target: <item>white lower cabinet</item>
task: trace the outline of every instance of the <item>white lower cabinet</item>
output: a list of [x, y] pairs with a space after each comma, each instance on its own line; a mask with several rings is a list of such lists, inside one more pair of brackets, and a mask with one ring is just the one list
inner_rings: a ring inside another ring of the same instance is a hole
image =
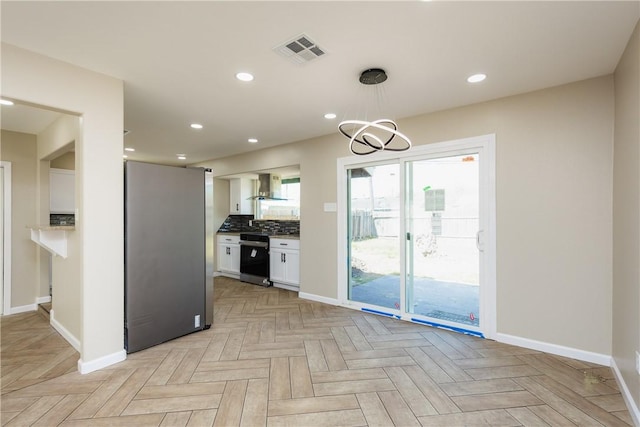
[[236, 275], [239, 275], [240, 271], [240, 253], [239, 236], [217, 235], [217, 270], [224, 273], [228, 273]]
[[270, 280], [277, 286], [292, 290], [298, 290], [300, 281], [299, 248], [299, 240], [289, 239], [279, 239], [270, 239]]

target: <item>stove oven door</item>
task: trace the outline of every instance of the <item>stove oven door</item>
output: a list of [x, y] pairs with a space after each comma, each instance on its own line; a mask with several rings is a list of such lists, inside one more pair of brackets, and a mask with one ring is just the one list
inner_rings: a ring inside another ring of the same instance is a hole
[[[241, 281], [245, 277], [251, 276], [251, 278], [259, 279], [262, 285], [262, 279], [269, 279], [269, 258], [268, 243], [264, 242], [245, 241], [241, 241], [240, 248], [240, 265]], [[254, 282], [253, 280], [248, 280]]]

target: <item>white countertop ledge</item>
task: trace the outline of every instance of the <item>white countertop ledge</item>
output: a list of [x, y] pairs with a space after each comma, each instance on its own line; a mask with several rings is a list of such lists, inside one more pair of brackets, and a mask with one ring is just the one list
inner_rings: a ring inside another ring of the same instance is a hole
[[60, 256], [63, 258], [67, 258], [67, 231], [75, 231], [75, 226], [59, 225], [61, 226], [42, 225], [37, 226], [32, 226], [26, 227], [31, 229], [31, 240], [55, 256]]
[[34, 230], [55, 231], [59, 230], [64, 231], [74, 231], [76, 226], [72, 225], [36, 225], [34, 226], [27, 226], [28, 229]]

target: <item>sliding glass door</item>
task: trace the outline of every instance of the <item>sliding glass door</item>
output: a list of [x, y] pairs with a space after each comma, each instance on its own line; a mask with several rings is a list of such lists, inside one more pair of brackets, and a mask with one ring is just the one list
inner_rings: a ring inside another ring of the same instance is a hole
[[431, 158], [406, 162], [406, 216], [407, 238], [406, 312], [412, 315], [421, 315], [436, 321], [478, 327], [480, 318], [479, 311], [479, 251], [476, 243], [479, 236], [479, 154], [474, 152], [452, 156]]
[[355, 160], [344, 166], [346, 210], [344, 210], [347, 267], [346, 282], [346, 303], [355, 307], [417, 322], [436, 325], [484, 336], [483, 323], [492, 331], [495, 324], [495, 225], [493, 178], [493, 137], [489, 143], [473, 141], [448, 145], [444, 143], [413, 150], [412, 155], [393, 157], [373, 163], [363, 163]]
[[399, 238], [401, 195], [399, 182], [400, 172], [399, 163], [394, 163], [360, 167], [348, 170], [349, 206], [349, 257], [350, 261], [349, 278], [349, 300], [372, 306], [395, 310], [400, 308], [401, 292], [400, 274], [401, 270], [400, 242]]

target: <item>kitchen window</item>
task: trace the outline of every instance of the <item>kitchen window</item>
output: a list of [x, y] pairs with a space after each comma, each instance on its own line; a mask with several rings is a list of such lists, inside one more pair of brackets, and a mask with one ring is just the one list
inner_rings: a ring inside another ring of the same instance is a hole
[[256, 218], [259, 219], [282, 220], [300, 220], [300, 177], [293, 178], [283, 178], [280, 193], [280, 200], [273, 200], [267, 199], [258, 201], [257, 213]]

